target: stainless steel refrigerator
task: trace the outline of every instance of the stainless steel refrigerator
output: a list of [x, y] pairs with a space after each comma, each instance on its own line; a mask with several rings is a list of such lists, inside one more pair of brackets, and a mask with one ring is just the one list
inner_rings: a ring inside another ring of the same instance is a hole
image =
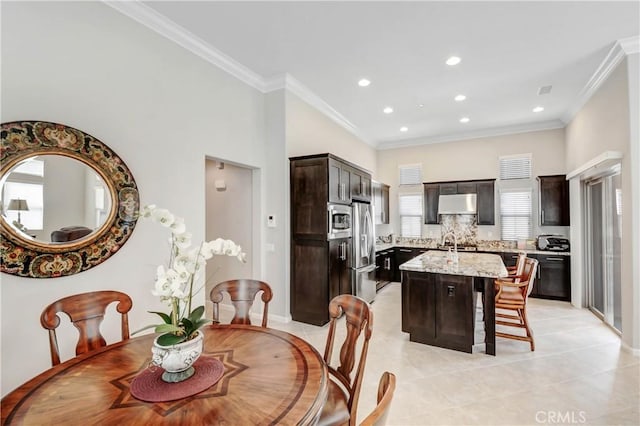
[[370, 303], [374, 300], [376, 293], [375, 268], [375, 242], [373, 216], [372, 205], [367, 203], [352, 202], [352, 248], [351, 269], [351, 284], [355, 295], [360, 297]]

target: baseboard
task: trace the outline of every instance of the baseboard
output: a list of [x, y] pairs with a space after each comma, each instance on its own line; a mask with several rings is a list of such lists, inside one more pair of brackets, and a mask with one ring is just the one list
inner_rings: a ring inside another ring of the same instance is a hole
[[640, 349], [636, 348], [633, 348], [625, 343], [626, 342], [621, 341], [621, 347], [623, 351], [629, 353], [633, 355], [633, 356], [640, 357]]

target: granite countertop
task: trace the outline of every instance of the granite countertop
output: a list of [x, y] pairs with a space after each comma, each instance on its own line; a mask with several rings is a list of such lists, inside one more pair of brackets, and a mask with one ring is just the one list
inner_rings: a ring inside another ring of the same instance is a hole
[[[506, 248], [479, 244], [477, 247], [479, 252], [508, 253], [515, 253], [524, 252], [528, 254], [537, 254], [559, 256], [571, 256], [570, 252], [545, 251], [534, 249], [528, 249]], [[378, 252], [397, 247], [400, 248], [409, 248], [436, 249], [438, 248], [430, 244], [408, 243], [384, 243], [375, 245], [375, 251]]]
[[508, 276], [507, 271], [501, 257], [495, 254], [471, 252], [462, 252], [458, 253], [458, 262], [448, 263], [448, 252], [437, 250], [430, 250], [425, 253], [401, 265], [398, 269], [408, 271], [436, 273], [467, 276], [495, 278]]

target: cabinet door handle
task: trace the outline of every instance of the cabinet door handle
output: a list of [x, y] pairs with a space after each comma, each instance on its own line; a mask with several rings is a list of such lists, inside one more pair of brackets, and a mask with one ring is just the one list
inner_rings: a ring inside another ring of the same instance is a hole
[[402, 252], [405, 252], [410, 253], [413, 251], [409, 249], [398, 249]]
[[385, 222], [385, 212], [383, 211], [381, 211], [381, 221], [384, 222]]
[[390, 270], [390, 258], [386, 258], [385, 261], [385, 269]]
[[543, 208], [541, 211], [541, 224], [544, 224], [545, 221], [544, 216], [545, 218], [544, 210]]
[[545, 260], [552, 261], [563, 261], [564, 259], [560, 257], [546, 257]]
[[541, 277], [540, 272], [540, 265], [538, 265], [537, 268], [537, 278], [539, 281]]

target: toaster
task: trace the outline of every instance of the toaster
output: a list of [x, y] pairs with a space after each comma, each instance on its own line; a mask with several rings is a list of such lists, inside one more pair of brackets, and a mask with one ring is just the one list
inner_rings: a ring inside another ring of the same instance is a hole
[[569, 240], [566, 238], [559, 235], [539, 235], [536, 240], [536, 245], [539, 250], [552, 251], [569, 251], [570, 247]]

